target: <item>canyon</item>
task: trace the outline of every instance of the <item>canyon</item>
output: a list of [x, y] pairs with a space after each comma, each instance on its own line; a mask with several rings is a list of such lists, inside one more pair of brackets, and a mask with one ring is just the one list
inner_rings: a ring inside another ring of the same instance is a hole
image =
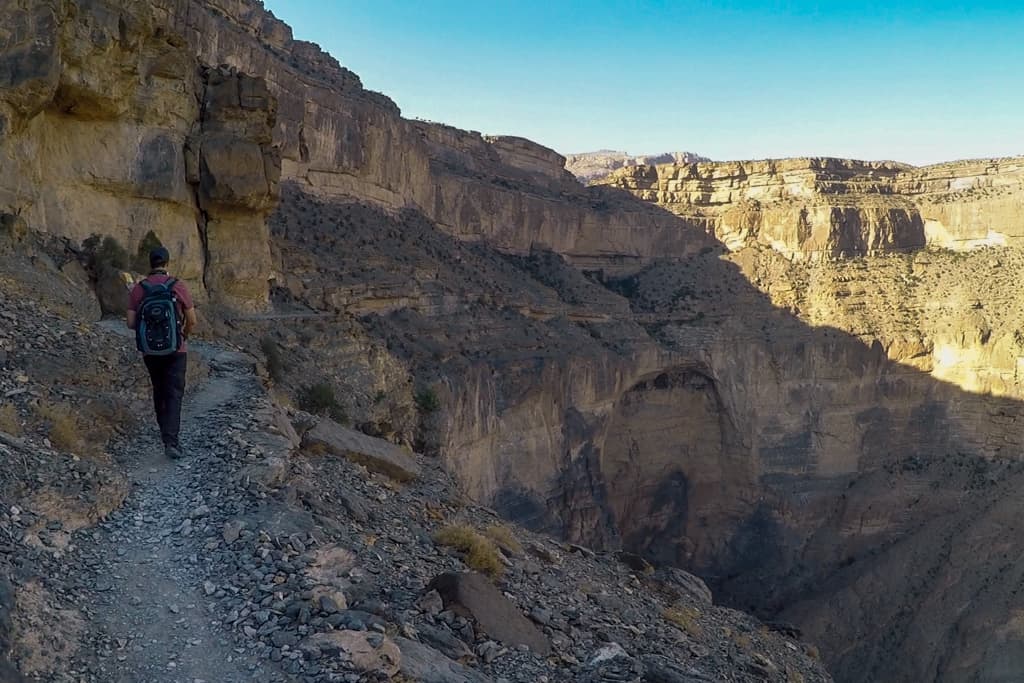
[[[358, 77], [251, 0], [13, 1], [0, 10], [0, 226], [37, 231], [80, 245], [94, 235], [115, 237], [133, 255], [151, 232], [170, 249], [176, 268], [199, 295], [204, 316], [227, 337], [255, 349], [268, 336], [286, 352], [291, 371], [280, 387], [293, 393], [317, 377], [334, 384], [348, 416], [362, 430], [435, 455], [473, 499], [534, 530], [599, 549], [625, 549], [656, 564], [681, 566], [707, 579], [719, 601], [800, 627], [839, 681], [1004, 681], [1024, 668], [1024, 565], [1016, 527], [1021, 514], [1024, 309], [1016, 290], [1024, 268], [1024, 159], [965, 161], [926, 167], [822, 158], [740, 162], [629, 163], [583, 186], [556, 152], [519, 137], [491, 137], [404, 118], [390, 98], [364, 89]], [[422, 409], [424, 391], [437, 398], [439, 411]]]

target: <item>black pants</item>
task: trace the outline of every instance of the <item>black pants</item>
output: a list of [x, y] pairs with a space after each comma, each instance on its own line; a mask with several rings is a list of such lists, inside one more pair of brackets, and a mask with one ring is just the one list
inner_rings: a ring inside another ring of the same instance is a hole
[[185, 387], [187, 364], [187, 353], [179, 353], [166, 356], [143, 356], [152, 381], [154, 406], [164, 445], [178, 447], [182, 403]]

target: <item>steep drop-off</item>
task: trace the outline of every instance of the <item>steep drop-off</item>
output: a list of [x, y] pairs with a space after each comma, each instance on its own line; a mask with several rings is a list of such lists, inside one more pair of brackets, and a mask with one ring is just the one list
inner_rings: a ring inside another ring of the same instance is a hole
[[[583, 187], [565, 170], [562, 156], [521, 138], [493, 138], [402, 118], [396, 106], [252, 2], [241, 0], [76, 1], [4, 4], [0, 53], [0, 207], [4, 226], [22, 225], [80, 242], [94, 233], [115, 236], [133, 252], [151, 230], [172, 249], [177, 266], [203, 294], [231, 309], [227, 332], [252, 343], [268, 337], [286, 353], [288, 371], [279, 388], [298, 390], [311, 381], [333, 382], [351, 420], [366, 431], [435, 451], [472, 497], [525, 524], [600, 548], [621, 548], [700, 571], [734, 604], [793, 621], [817, 642], [839, 678], [846, 681], [1004, 680], [1024, 662], [1018, 585], [1024, 573], [1014, 527], [1020, 478], [1020, 315], [1014, 302], [1024, 258], [1015, 245], [1022, 226], [1020, 163], [1012, 160], [913, 169], [901, 165], [819, 160], [624, 168], [600, 187]], [[1006, 245], [966, 255], [923, 249], [927, 246]]]

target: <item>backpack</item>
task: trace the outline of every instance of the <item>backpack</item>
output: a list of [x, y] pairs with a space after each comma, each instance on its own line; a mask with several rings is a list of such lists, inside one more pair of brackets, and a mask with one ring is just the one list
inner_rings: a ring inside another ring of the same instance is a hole
[[145, 280], [139, 282], [145, 293], [138, 309], [136, 329], [136, 340], [139, 351], [146, 355], [162, 356], [174, 354], [180, 349], [182, 340], [182, 323], [178, 314], [178, 301], [173, 289], [177, 282], [173, 277], [159, 285]]

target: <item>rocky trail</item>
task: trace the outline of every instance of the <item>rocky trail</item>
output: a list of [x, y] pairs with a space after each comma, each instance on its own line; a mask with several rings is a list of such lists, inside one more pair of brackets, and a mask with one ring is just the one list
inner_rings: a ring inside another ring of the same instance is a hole
[[188, 399], [183, 417], [186, 458], [176, 462], [165, 459], [156, 435], [148, 431], [124, 445], [121, 463], [129, 473], [131, 488], [124, 506], [93, 530], [83, 533], [68, 582], [83, 586], [90, 646], [81, 650], [96, 660], [82, 660], [77, 667], [80, 679], [116, 682], [169, 682], [285, 680], [235, 646], [212, 600], [221, 567], [209, 555], [224, 542], [219, 538], [226, 517], [240, 505], [238, 497], [233, 496], [223, 452], [213, 446], [227, 430], [242, 430], [251, 412], [250, 398], [261, 394], [251, 363], [239, 355], [205, 346], [200, 350], [211, 367], [211, 377]]

